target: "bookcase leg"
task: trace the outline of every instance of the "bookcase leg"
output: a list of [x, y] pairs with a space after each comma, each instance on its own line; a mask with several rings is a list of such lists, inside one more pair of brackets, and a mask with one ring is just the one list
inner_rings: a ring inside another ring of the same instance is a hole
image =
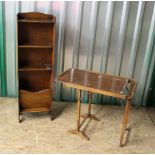
[[19, 112], [18, 116], [18, 120], [20, 124], [22, 121], [22, 116]]
[[53, 118], [52, 111], [49, 111], [50, 119], [52, 122], [53, 120]]

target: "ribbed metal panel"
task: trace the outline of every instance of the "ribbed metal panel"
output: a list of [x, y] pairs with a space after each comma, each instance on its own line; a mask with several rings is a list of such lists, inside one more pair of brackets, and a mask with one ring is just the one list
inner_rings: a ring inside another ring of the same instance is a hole
[[130, 6], [130, 2], [125, 1], [124, 3], [123, 1], [123, 6], [121, 16], [120, 26], [118, 36], [118, 41], [116, 51], [115, 62], [114, 75], [118, 76], [119, 74], [120, 76], [120, 71], [121, 67], [123, 54], [123, 50], [125, 38], [127, 25], [128, 19], [129, 10]]
[[[139, 83], [137, 90], [139, 94], [139, 98], [137, 95], [136, 99], [136, 103], [140, 103], [142, 102], [145, 86], [147, 82], [147, 80], [150, 80], [151, 79], [149, 75], [148, 77], [148, 72], [150, 68], [150, 66], [152, 71], [153, 71], [153, 67], [152, 66], [155, 64], [151, 64], [151, 66], [150, 65], [151, 60], [154, 61], [154, 57], [151, 56], [155, 55], [151, 53], [153, 53], [153, 48], [155, 36], [155, 6], [154, 4], [152, 18], [149, 31], [148, 36], [146, 47], [146, 51], [145, 53], [143, 65], [140, 78]], [[144, 99], [143, 101], [143, 105], [145, 105]], [[147, 92], [148, 90], [148, 85], [147, 87]], [[145, 96], [145, 100], [146, 100], [146, 96], [144, 95]]]
[[[120, 2], [94, 2], [76, 1], [72, 2], [48, 1], [19, 1], [14, 2], [3, 2], [5, 6], [4, 9], [4, 18], [6, 31], [5, 35], [6, 55], [7, 96], [16, 96], [17, 92], [16, 79], [16, 47], [16, 16], [17, 12], [27, 12], [36, 11], [55, 15], [57, 19], [56, 32], [55, 64], [55, 77], [57, 76], [67, 69], [72, 67], [81, 69], [85, 69], [100, 72], [134, 78], [138, 83], [138, 88], [136, 92], [134, 103], [136, 105], [146, 105], [146, 100], [150, 85], [148, 81], [152, 78], [152, 73], [149, 69], [153, 70], [154, 52], [153, 48], [155, 35], [154, 29], [155, 25], [155, 7], [154, 9], [155, 2], [134, 2], [130, 1]], [[66, 88], [60, 84], [56, 84], [54, 97], [56, 100], [75, 101], [75, 90]], [[93, 103], [109, 102], [111, 99], [106, 97], [102, 97], [99, 95], [93, 95]], [[85, 97], [84, 101], [87, 101], [87, 94], [84, 93]]]
[[0, 2], [0, 92], [1, 96], [5, 96], [6, 94], [6, 82], [5, 67], [5, 54], [4, 39], [5, 41], [4, 37], [4, 33], [5, 27], [4, 29], [5, 25], [2, 23], [4, 22], [3, 19], [3, 4], [4, 3]]
[[138, 4], [138, 8], [137, 13], [135, 24], [133, 35], [132, 41], [131, 50], [129, 61], [128, 68], [128, 72], [127, 76], [131, 77], [133, 76], [134, 68], [136, 60], [138, 46], [140, 35], [141, 28], [142, 22], [144, 11], [145, 2], [140, 1]]

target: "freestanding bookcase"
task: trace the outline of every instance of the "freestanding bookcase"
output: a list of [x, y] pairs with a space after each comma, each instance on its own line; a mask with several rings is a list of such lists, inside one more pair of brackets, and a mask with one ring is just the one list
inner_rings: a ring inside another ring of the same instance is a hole
[[53, 79], [54, 57], [55, 31], [55, 27], [56, 19], [53, 15], [49, 15], [41, 13], [36, 12], [30, 13], [18, 13], [17, 20], [17, 36], [18, 40], [17, 45], [18, 52], [17, 56], [18, 60], [18, 92], [19, 98], [18, 96], [19, 114], [19, 123], [22, 119], [22, 114], [26, 112], [43, 112], [48, 111], [51, 116], [52, 121], [51, 107], [52, 109], [52, 97]]

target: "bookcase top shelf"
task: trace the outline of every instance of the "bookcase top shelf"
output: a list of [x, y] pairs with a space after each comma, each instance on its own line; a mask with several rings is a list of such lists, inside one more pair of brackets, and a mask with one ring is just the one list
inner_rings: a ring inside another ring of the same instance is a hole
[[30, 19], [32, 20], [28, 19], [21, 19], [17, 21], [20, 23], [46, 23], [44, 24], [51, 23], [55, 23], [55, 21], [54, 20], [46, 19], [41, 20], [35, 19]]
[[36, 12], [29, 12], [27, 13], [18, 13], [18, 22], [32, 22], [36, 23], [34, 22], [39, 23], [55, 23], [56, 22], [56, 18], [52, 15], [42, 13]]

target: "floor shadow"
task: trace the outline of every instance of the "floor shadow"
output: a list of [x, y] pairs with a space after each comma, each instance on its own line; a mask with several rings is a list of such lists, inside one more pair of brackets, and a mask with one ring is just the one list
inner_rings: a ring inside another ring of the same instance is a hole
[[20, 116], [21, 122], [25, 121], [28, 117], [33, 117], [33, 119], [44, 118], [48, 116], [48, 114], [51, 118], [52, 116], [52, 120], [56, 119], [58, 117], [62, 114], [65, 109], [71, 106], [71, 104], [59, 103], [61, 104], [57, 103], [59, 104], [54, 104], [52, 109], [51, 112], [34, 112], [24, 113], [21, 115]]
[[155, 125], [155, 108], [154, 107], [150, 107], [148, 108], [147, 106], [146, 110], [149, 117], [153, 125]]
[[71, 104], [67, 104], [63, 103], [62, 105], [61, 102], [59, 106], [58, 104], [53, 106], [53, 108], [51, 112], [53, 120], [59, 117], [64, 111], [64, 110], [72, 105], [72, 102]]

